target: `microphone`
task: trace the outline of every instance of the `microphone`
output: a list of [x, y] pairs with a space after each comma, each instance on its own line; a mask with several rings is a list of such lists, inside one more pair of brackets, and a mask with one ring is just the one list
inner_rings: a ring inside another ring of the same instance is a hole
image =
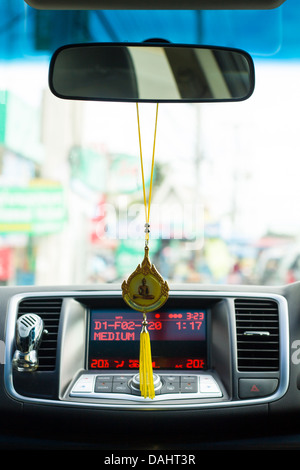
[[12, 362], [13, 368], [21, 372], [26, 371], [35, 371], [38, 367], [39, 363], [38, 356], [38, 350], [42, 340], [43, 332], [47, 332], [44, 328], [44, 322], [38, 315], [29, 313], [21, 316], [16, 323], [16, 331], [15, 335], [16, 349]]

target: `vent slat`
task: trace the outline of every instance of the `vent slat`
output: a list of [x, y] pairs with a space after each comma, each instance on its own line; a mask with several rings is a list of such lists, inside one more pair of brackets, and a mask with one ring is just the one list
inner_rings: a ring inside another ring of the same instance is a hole
[[58, 336], [59, 324], [62, 302], [61, 298], [50, 298], [40, 298], [26, 299], [19, 304], [18, 317], [24, 314], [30, 313], [34, 313], [40, 316], [44, 322], [44, 326], [48, 333], [43, 335], [43, 338], [39, 350], [39, 371], [51, 371], [55, 370], [56, 362], [57, 340]]
[[236, 328], [237, 348], [238, 370], [251, 372], [260, 371], [279, 371], [279, 324], [278, 307], [276, 301], [256, 299], [235, 299]]

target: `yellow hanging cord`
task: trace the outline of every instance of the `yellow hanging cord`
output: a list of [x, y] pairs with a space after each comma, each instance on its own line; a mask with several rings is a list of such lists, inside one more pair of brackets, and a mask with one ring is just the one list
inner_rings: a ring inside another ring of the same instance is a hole
[[[141, 170], [142, 176], [143, 192], [145, 211], [145, 218], [147, 226], [149, 229], [150, 220], [150, 212], [152, 192], [153, 183], [154, 169], [155, 146], [156, 144], [157, 125], [158, 117], [158, 104], [157, 102], [156, 109], [155, 127], [154, 134], [153, 150], [152, 157], [151, 171], [150, 182], [149, 194], [148, 205], [148, 210], [147, 208], [146, 195], [145, 182], [143, 164], [141, 137], [140, 123], [138, 102], [137, 104], [136, 102], [137, 116], [138, 127], [139, 143], [140, 152]], [[147, 243], [149, 239], [149, 230], [147, 230], [145, 238]]]
[[[143, 317], [142, 330], [140, 336], [140, 350], [139, 365], [140, 387], [141, 395], [145, 398], [150, 397], [152, 400], [155, 396], [153, 376], [152, 360], [150, 340], [150, 336], [147, 327], [147, 322], [146, 313], [143, 311]], [[147, 208], [145, 184], [142, 151], [140, 126], [139, 111], [138, 103], [136, 103], [137, 112], [138, 130], [139, 137], [140, 155], [142, 177], [146, 224], [145, 225], [145, 245], [148, 246], [150, 227], [150, 210], [152, 193], [154, 169], [154, 161], [158, 114], [158, 102], [156, 108], [156, 113], [154, 137], [152, 160], [149, 195], [148, 208]]]

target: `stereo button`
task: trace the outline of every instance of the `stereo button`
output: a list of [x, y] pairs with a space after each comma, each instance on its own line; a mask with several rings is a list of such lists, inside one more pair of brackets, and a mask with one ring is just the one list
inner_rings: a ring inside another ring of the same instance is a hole
[[203, 393], [208, 394], [206, 393], [215, 394], [220, 394], [220, 389], [218, 385], [214, 379], [210, 376], [201, 376], [200, 379], [200, 393]]
[[170, 394], [179, 393], [179, 383], [177, 382], [172, 382], [168, 381], [163, 384], [161, 391], [162, 394]]
[[80, 377], [73, 388], [72, 392], [77, 393], [91, 393], [93, 390], [93, 376], [89, 375], [84, 375]]
[[170, 382], [175, 383], [173, 382], [179, 383], [180, 377], [179, 375], [163, 375], [162, 377], [166, 382]]
[[181, 387], [181, 392], [184, 393], [197, 393], [198, 391], [198, 389], [197, 382], [193, 381], [191, 382], [182, 382]]
[[189, 383], [196, 382], [197, 382], [198, 378], [197, 376], [193, 375], [185, 375], [181, 377], [181, 381], [182, 383], [187, 382], [191, 382]]
[[98, 377], [97, 377], [95, 385], [95, 392], [98, 393], [108, 393], [112, 392], [112, 380], [110, 379], [106, 380], [106, 378]]
[[113, 392], [116, 393], [122, 393], [131, 394], [131, 390], [128, 385], [127, 382], [118, 381], [114, 381], [113, 386]]

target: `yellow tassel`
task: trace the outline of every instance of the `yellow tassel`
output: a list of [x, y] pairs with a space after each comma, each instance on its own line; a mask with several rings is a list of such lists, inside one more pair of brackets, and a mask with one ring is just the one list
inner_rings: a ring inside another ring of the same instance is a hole
[[144, 315], [143, 327], [140, 336], [140, 355], [139, 364], [140, 386], [141, 395], [145, 398], [150, 397], [152, 400], [155, 396], [153, 377], [152, 360], [150, 340], [150, 336], [146, 326], [147, 326], [147, 322]]

